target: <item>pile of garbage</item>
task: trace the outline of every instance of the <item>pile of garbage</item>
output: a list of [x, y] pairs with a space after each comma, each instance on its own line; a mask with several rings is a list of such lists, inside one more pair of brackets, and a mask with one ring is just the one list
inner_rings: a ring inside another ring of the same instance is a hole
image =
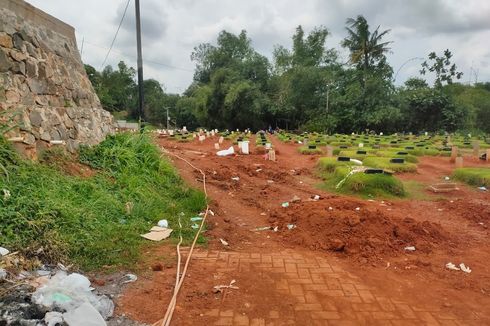
[[[53, 268], [44, 267], [36, 271], [30, 272], [22, 271], [14, 274], [0, 267], [1, 276], [0, 281], [0, 325], [10, 325], [55, 326], [59, 325], [78, 326], [106, 326], [106, 320], [112, 316], [114, 311], [114, 303], [108, 296], [100, 294], [92, 287], [89, 279], [84, 275], [77, 273], [69, 273], [62, 264]], [[2, 255], [4, 259], [8, 254]]]

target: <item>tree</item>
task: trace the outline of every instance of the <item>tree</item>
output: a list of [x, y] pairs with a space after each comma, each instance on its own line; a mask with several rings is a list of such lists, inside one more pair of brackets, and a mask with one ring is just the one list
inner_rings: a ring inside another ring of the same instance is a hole
[[385, 59], [385, 54], [391, 49], [387, 46], [392, 42], [382, 42], [382, 38], [390, 32], [391, 30], [379, 31], [380, 25], [372, 33], [369, 29], [369, 25], [366, 20], [361, 14], [356, 19], [348, 18], [346, 22], [347, 27], [346, 28], [348, 35], [341, 43], [343, 47], [347, 48], [350, 52], [350, 63], [356, 65], [358, 69], [366, 72]]
[[456, 64], [451, 64], [452, 53], [447, 48], [441, 57], [434, 52], [429, 53], [428, 58], [428, 62], [427, 60], [422, 63], [422, 68], [419, 72], [424, 76], [427, 72], [431, 72], [435, 73], [435, 77], [434, 86], [438, 88], [442, 87], [444, 83], [448, 84], [452, 84], [454, 78], [459, 80], [464, 73], [456, 71]]

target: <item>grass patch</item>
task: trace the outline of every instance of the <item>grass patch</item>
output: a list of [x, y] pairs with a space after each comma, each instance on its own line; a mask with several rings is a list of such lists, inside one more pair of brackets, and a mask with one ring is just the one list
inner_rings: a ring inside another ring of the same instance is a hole
[[322, 154], [324, 152], [318, 147], [312, 149], [307, 146], [302, 146], [298, 148], [298, 150], [301, 154], [308, 155], [318, 154]]
[[467, 184], [480, 187], [481, 186], [490, 187], [490, 168], [458, 168], [453, 173], [453, 177], [457, 180], [467, 183]]
[[389, 170], [396, 172], [416, 172], [417, 168], [416, 164], [412, 163], [390, 163], [391, 158], [377, 157], [366, 157], [363, 161], [363, 165], [370, 167], [382, 169]]
[[[104, 266], [129, 267], [138, 260], [141, 245], [148, 242], [139, 236], [161, 219], [168, 218], [170, 226], [177, 230], [177, 218], [182, 212], [183, 236], [189, 242], [195, 234], [189, 219], [204, 207], [205, 199], [203, 194], [186, 186], [168, 161], [161, 159], [159, 150], [146, 135], [124, 133], [108, 137], [105, 141], [94, 147], [82, 147], [80, 151], [80, 161], [98, 171], [95, 175], [88, 177], [68, 175], [55, 165], [48, 165], [29, 161], [19, 160], [4, 140], [0, 140], [0, 162], [9, 174], [9, 178], [0, 175], [0, 225], [1, 245], [13, 251], [18, 250], [28, 255], [35, 255], [46, 262], [69, 262], [88, 270]], [[2, 188], [10, 192], [10, 197], [2, 194]], [[131, 210], [126, 209], [127, 205], [132, 206]]]
[[[365, 198], [379, 197], [386, 198], [404, 197], [406, 193], [402, 182], [392, 175], [382, 174], [366, 174], [362, 172], [353, 174], [345, 178], [350, 171], [350, 167], [344, 166], [337, 166], [334, 171], [329, 173], [328, 172], [321, 174], [325, 181], [323, 188], [329, 191], [333, 191], [351, 195], [356, 195]], [[344, 179], [346, 180], [337, 189], [337, 185]]]

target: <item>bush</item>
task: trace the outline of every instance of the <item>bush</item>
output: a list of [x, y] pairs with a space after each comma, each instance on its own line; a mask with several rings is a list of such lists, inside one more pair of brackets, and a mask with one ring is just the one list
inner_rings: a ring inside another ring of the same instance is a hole
[[[171, 227], [176, 228], [178, 216], [182, 213], [183, 235], [187, 242], [193, 237], [194, 232], [191, 228], [189, 219], [205, 206], [204, 194], [186, 186], [169, 163], [160, 157], [159, 150], [146, 135], [117, 134], [109, 137], [97, 146], [81, 148], [80, 161], [98, 170], [94, 176], [86, 177], [68, 175], [54, 165], [47, 166], [43, 164], [23, 160], [6, 166], [11, 179], [0, 178], [0, 188], [10, 191], [11, 197], [0, 196], [0, 231], [3, 246], [29, 254], [35, 253], [46, 262], [71, 262], [88, 270], [107, 265], [128, 267], [137, 260], [141, 246], [145, 240], [139, 234], [146, 233], [160, 218], [168, 219]], [[128, 204], [133, 209], [127, 210]]]

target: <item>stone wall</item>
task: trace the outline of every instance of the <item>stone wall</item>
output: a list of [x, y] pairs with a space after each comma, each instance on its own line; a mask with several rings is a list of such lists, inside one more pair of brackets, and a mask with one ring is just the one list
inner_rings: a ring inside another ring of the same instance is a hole
[[58, 141], [62, 141], [70, 151], [75, 151], [80, 144], [95, 144], [103, 140], [106, 135], [114, 131], [113, 119], [110, 113], [102, 109], [100, 102], [86, 74], [78, 51], [73, 27], [68, 25], [21, 0], [0, 0], [0, 120], [14, 127], [4, 135], [9, 138], [13, 138], [22, 143], [24, 148], [35, 154], [38, 150]]

